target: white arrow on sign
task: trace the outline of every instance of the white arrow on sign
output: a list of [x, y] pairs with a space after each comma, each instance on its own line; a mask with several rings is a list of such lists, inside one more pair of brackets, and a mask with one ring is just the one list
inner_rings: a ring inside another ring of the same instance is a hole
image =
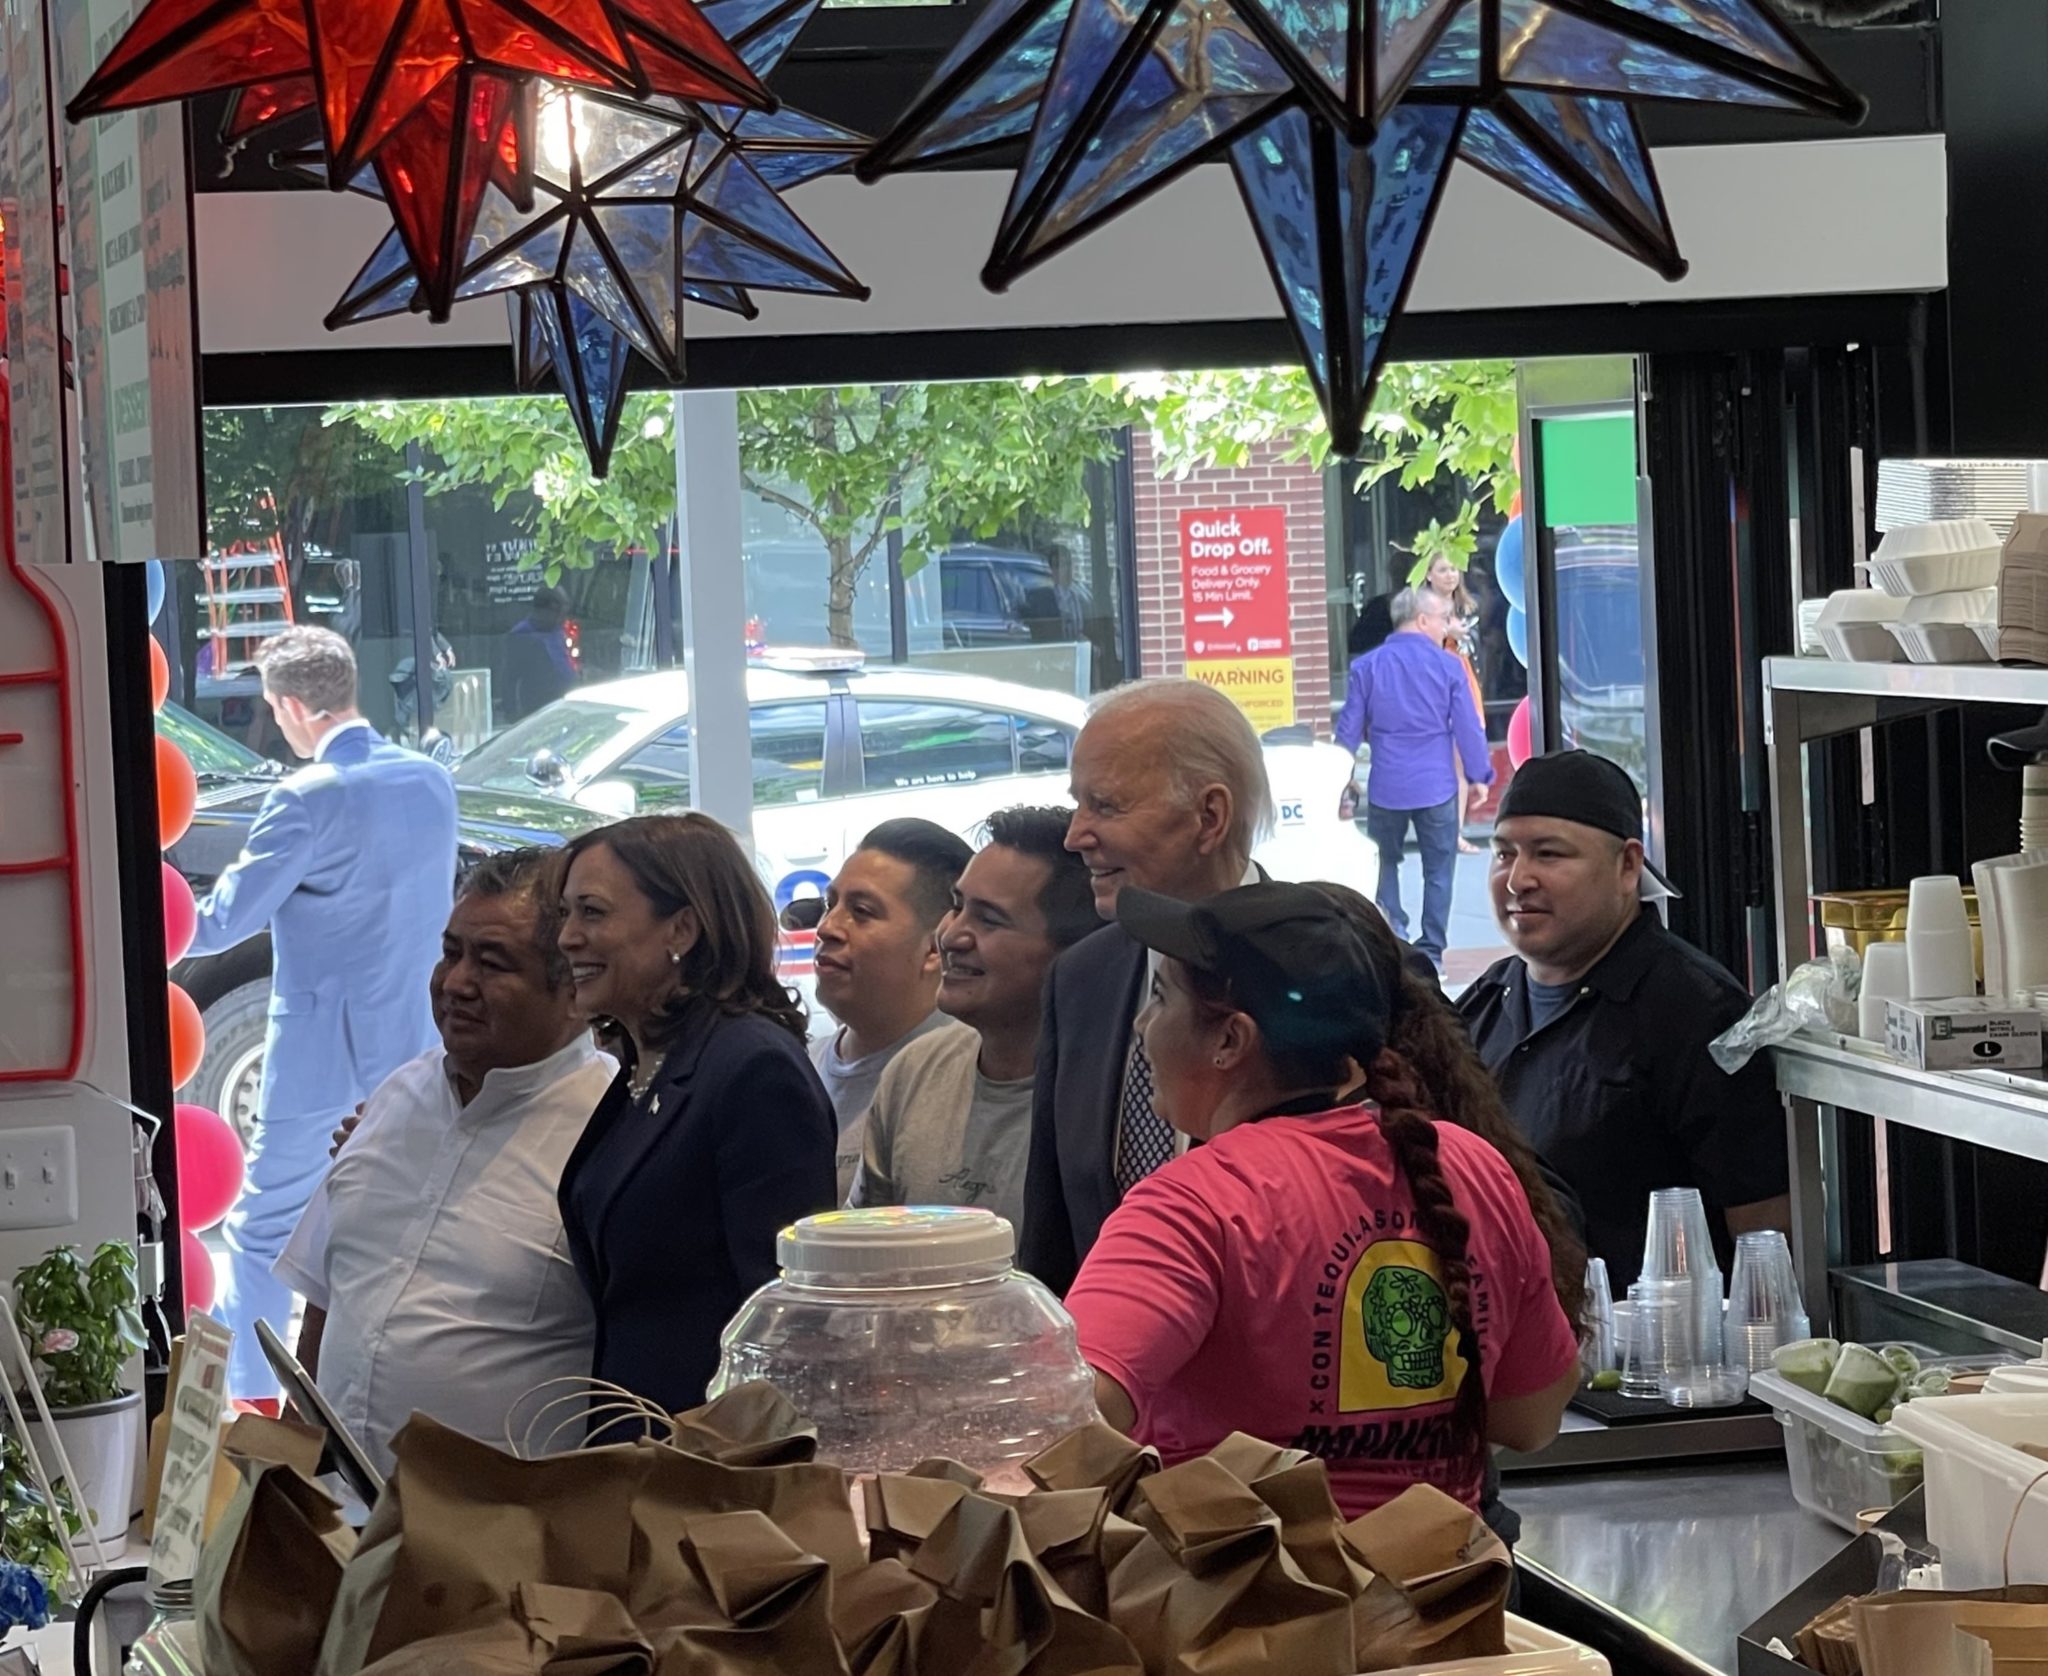
[[1226, 605], [1219, 613], [1205, 614], [1199, 614], [1193, 619], [1198, 623], [1218, 623], [1227, 629], [1235, 620], [1234, 615]]

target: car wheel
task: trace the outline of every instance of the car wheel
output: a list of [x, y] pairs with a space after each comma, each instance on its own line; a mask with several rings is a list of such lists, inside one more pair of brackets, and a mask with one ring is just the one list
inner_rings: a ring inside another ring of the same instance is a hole
[[257, 980], [228, 991], [204, 1010], [205, 1047], [200, 1068], [183, 1096], [188, 1102], [212, 1109], [230, 1121], [246, 1148], [256, 1132], [270, 991], [268, 980]]

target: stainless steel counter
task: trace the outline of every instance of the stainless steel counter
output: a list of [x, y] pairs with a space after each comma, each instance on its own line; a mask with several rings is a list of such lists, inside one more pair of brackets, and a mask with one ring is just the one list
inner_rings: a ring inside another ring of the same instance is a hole
[[1504, 1486], [1504, 1498], [1523, 1520], [1519, 1555], [1564, 1586], [1650, 1633], [1650, 1668], [1735, 1673], [1739, 1633], [1843, 1547], [1849, 1533], [1801, 1508], [1793, 1499], [1781, 1460], [1513, 1478]]

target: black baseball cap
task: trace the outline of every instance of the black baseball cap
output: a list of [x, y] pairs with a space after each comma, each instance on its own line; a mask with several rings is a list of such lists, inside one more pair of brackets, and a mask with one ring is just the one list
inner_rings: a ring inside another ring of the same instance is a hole
[[1268, 882], [1240, 887], [1191, 903], [1127, 885], [1117, 896], [1117, 920], [1129, 934], [1146, 947], [1226, 981], [1235, 1007], [1253, 1018], [1269, 1045], [1281, 1051], [1341, 1053], [1368, 1064], [1386, 1044], [1399, 973], [1380, 971], [1366, 945], [1331, 898], [1311, 886]]
[[[1571, 749], [1529, 758], [1517, 768], [1498, 804], [1496, 822], [1526, 815], [1573, 821], [1640, 844], [1644, 837], [1641, 794], [1625, 770], [1609, 759], [1582, 749]], [[1680, 894], [1646, 857], [1639, 897], [1649, 901]]]

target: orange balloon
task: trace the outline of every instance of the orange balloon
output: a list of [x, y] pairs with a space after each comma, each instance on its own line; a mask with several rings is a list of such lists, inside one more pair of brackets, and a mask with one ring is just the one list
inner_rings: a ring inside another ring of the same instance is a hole
[[174, 983], [169, 986], [169, 1011], [173, 1089], [182, 1089], [196, 1076], [204, 1053], [205, 1033], [199, 1009], [182, 987]]
[[1508, 515], [1511, 519], [1521, 516], [1523, 509], [1523, 492], [1518, 487], [1511, 501]]
[[167, 658], [160, 643], [152, 636], [149, 641], [149, 658], [153, 709], [160, 711], [168, 697], [170, 685], [170, 671]]
[[180, 840], [191, 826], [196, 806], [197, 782], [193, 769], [182, 751], [171, 741], [158, 736], [155, 742], [158, 812], [161, 848], [168, 850]]

